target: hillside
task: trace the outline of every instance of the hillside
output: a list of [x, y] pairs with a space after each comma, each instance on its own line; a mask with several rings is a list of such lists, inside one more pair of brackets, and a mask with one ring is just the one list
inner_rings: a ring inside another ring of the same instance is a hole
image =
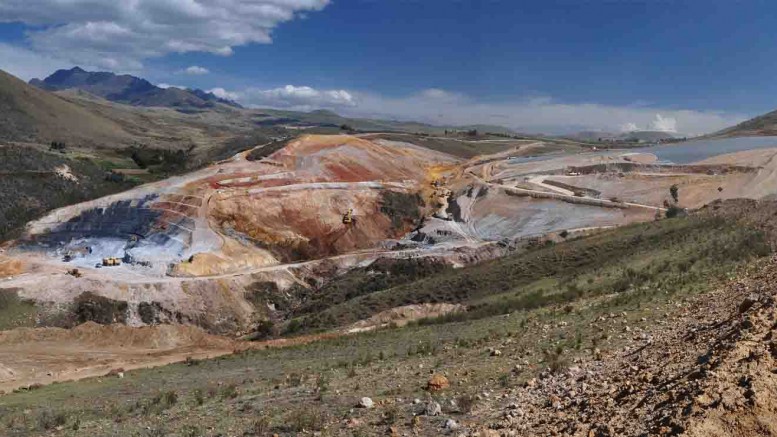
[[[346, 336], [335, 334], [254, 343], [249, 350], [213, 360], [197, 360], [203, 349], [193, 349], [187, 362], [155, 369], [110, 372], [103, 365], [103, 377], [19, 390], [0, 399], [0, 424], [8, 435], [240, 435], [412, 435], [521, 436], [544, 435], [587, 436], [700, 435], [769, 435], [773, 384], [770, 332], [775, 302], [767, 285], [775, 266], [768, 256], [774, 236], [760, 230], [773, 228], [774, 203], [719, 204], [692, 217], [634, 225], [458, 270], [444, 269], [417, 261], [375, 264], [339, 282], [338, 295], [355, 302], [363, 299], [347, 295], [357, 289], [391, 298], [384, 290], [410, 290], [427, 302], [457, 300], [465, 305], [447, 307], [460, 312], [441, 317], [433, 312], [442, 305], [405, 307], [404, 314], [428, 312], [432, 317], [408, 324], [400, 318], [378, 330]], [[100, 336], [73, 339], [62, 331], [26, 331], [0, 340], [6, 350], [21, 350], [18, 337], [35, 341], [51, 337], [85, 349], [100, 342]], [[58, 350], [36, 351], [45, 360], [55, 360]], [[90, 323], [73, 331], [97, 333], [97, 327]], [[13, 372], [16, 359], [9, 357], [6, 372]], [[738, 217], [743, 208], [749, 211], [744, 222]], [[462, 292], [454, 292], [453, 284], [461, 284]]]
[[75, 141], [95, 145], [106, 143], [131, 143], [131, 136], [121, 125], [110, 119], [74, 104], [61, 97], [28, 85], [24, 82], [0, 70], [0, 139], [4, 140], [46, 143], [52, 141]]
[[118, 75], [108, 72], [89, 72], [77, 67], [67, 70], [59, 70], [42, 80], [33, 78], [29, 83], [34, 86], [51, 91], [59, 91], [69, 89], [78, 89], [104, 98], [111, 101], [138, 106], [205, 109], [215, 107], [219, 104], [235, 107], [241, 107], [237, 103], [224, 99], [219, 98], [212, 94], [199, 90], [180, 89], [175, 87], [163, 88], [156, 86], [144, 79], [129, 75]]
[[408, 132], [424, 134], [442, 134], [446, 131], [463, 132], [475, 130], [480, 133], [489, 133], [503, 135], [517, 135], [513, 130], [501, 126], [491, 125], [461, 125], [457, 126], [445, 125], [438, 125], [409, 121], [346, 117], [329, 110], [315, 110], [307, 112], [262, 108], [251, 111], [258, 125], [275, 125], [312, 126], [334, 128], [346, 127], [365, 132]]
[[777, 136], [777, 110], [743, 122], [734, 126], [720, 131], [710, 135], [710, 137], [729, 137], [752, 136]]

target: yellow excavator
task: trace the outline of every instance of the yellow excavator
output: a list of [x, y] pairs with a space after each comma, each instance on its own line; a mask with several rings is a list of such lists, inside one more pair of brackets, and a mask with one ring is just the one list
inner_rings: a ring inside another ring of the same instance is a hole
[[344, 224], [349, 225], [353, 223], [354, 222], [353, 213], [353, 209], [351, 208], [343, 215], [342, 222]]

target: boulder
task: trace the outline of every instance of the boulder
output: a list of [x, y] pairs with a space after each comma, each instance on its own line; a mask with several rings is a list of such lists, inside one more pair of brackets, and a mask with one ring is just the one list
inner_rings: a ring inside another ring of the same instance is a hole
[[428, 381], [426, 386], [426, 390], [433, 392], [440, 391], [448, 388], [450, 385], [449, 379], [440, 374], [434, 374]]

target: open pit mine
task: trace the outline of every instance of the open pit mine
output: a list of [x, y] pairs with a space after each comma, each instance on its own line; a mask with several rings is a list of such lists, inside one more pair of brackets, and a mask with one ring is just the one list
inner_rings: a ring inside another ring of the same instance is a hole
[[[193, 325], [213, 334], [238, 337], [252, 333], [264, 320], [284, 320], [278, 301], [293, 302], [343, 272], [381, 259], [430, 260], [456, 267], [498, 257], [530, 246], [632, 222], [652, 220], [674, 205], [693, 209], [717, 199], [740, 197], [757, 198], [777, 194], [773, 148], [712, 157], [687, 165], [665, 163], [649, 152], [597, 151], [569, 154], [543, 154], [543, 142], [523, 141], [507, 152], [465, 160], [407, 142], [391, 141], [367, 135], [306, 135], [290, 141], [285, 147], [259, 160], [249, 160], [252, 149], [192, 173], [144, 185], [126, 192], [56, 210], [29, 224], [23, 237], [4, 245], [0, 254], [0, 289], [35, 305], [34, 326], [70, 328], [89, 322], [140, 327], [148, 325]], [[676, 186], [679, 199], [671, 198], [671, 186]], [[219, 351], [232, 350], [215, 339]]]
[[775, 191], [773, 166], [764, 152], [744, 152], [691, 165], [660, 164], [650, 153], [601, 152], [525, 157], [542, 144], [528, 142], [507, 152], [464, 160], [405, 142], [382, 140], [373, 136], [309, 135], [290, 141], [286, 147], [262, 159], [250, 162], [248, 151], [195, 172], [142, 186], [127, 192], [59, 209], [28, 225], [25, 236], [3, 247], [0, 287], [37, 304], [36, 325], [71, 327], [87, 321], [114, 322], [137, 326], [165, 323], [197, 325], [213, 333], [234, 335], [249, 332], [256, 323], [271, 316], [275, 302], [252, 299], [248, 294], [260, 283], [282, 294], [291, 289], [310, 289], [355, 266], [363, 266], [379, 258], [433, 258], [457, 266], [493, 258], [543, 238], [550, 239], [653, 218], [664, 213], [671, 201], [670, 186], [678, 186], [681, 206], [693, 209], [718, 198], [767, 196]]

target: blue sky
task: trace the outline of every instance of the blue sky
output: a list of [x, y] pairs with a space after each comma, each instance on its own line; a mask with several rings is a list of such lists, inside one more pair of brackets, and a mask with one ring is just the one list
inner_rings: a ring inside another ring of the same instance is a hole
[[245, 104], [307, 110], [323, 107], [350, 115], [410, 118], [439, 123], [494, 123], [528, 131], [662, 129], [694, 134], [713, 130], [777, 108], [777, 3], [753, 1], [629, 1], [347, 0], [226, 0], [216, 6], [204, 0], [139, 0], [131, 7], [100, 0], [74, 0], [66, 6], [54, 0], [4, 0], [0, 2], [0, 67], [26, 79], [77, 64], [89, 68], [133, 73], [162, 84], [213, 89]]

